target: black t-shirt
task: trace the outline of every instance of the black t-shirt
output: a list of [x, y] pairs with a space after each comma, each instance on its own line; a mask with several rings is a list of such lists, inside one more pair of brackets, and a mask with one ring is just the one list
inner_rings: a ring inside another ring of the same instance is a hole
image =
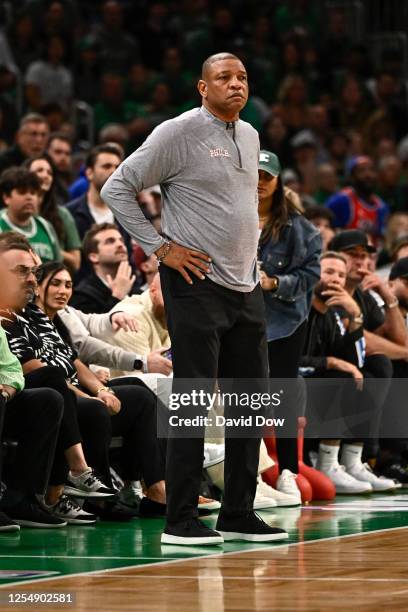
[[2, 325], [5, 330], [10, 350], [19, 360], [22, 365], [30, 360], [37, 359], [48, 365], [57, 367], [62, 373], [67, 381], [75, 385], [79, 385], [76, 370], [73, 362], [78, 356], [70, 344], [63, 339], [53, 322], [35, 304], [29, 304], [22, 313], [10, 319], [3, 317]]
[[353, 297], [360, 307], [364, 318], [364, 328], [368, 331], [373, 332], [383, 324], [385, 320], [384, 314], [374, 297], [367, 291], [363, 291], [359, 288], [357, 288], [353, 296]]

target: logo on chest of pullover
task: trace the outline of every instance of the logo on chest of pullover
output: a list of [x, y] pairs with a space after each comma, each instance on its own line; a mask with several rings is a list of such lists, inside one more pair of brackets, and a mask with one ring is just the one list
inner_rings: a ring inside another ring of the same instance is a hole
[[210, 156], [213, 157], [230, 157], [230, 152], [229, 154], [228, 150], [221, 148], [216, 148], [214, 149], [210, 149]]

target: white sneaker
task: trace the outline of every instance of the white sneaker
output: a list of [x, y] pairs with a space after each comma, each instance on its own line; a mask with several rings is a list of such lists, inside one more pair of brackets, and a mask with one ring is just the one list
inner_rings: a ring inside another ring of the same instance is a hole
[[373, 491], [373, 488], [370, 483], [366, 481], [358, 480], [348, 473], [347, 472], [344, 466], [337, 463], [329, 469], [322, 469], [320, 466], [318, 469], [332, 480], [336, 490], [336, 494], [358, 494], [369, 493]]
[[257, 496], [259, 494], [272, 500], [276, 502], [276, 506], [283, 507], [289, 507], [298, 506], [301, 504], [301, 500], [300, 496], [294, 495], [290, 495], [286, 493], [279, 491], [266, 483], [260, 477], [258, 480], [257, 492]]
[[205, 497], [200, 495], [198, 501], [197, 508], [201, 510], [209, 510], [207, 511], [217, 510], [221, 508], [221, 503], [217, 500]]
[[284, 469], [278, 478], [276, 485], [276, 489], [279, 491], [297, 499], [299, 504], [301, 504], [301, 495], [300, 491], [297, 486], [296, 481], [296, 475], [289, 470], [288, 469]]
[[50, 513], [59, 518], [64, 520], [69, 524], [75, 524], [79, 525], [94, 524], [98, 520], [96, 516], [85, 511], [72, 499], [63, 494], [55, 505], [47, 508]]
[[401, 487], [400, 483], [396, 482], [392, 479], [381, 476], [377, 476], [372, 470], [370, 466], [366, 463], [359, 462], [351, 468], [347, 469], [347, 473], [359, 481], [363, 482], [367, 482], [371, 484], [373, 491], [378, 492], [393, 490]]
[[256, 493], [253, 505], [253, 509], [256, 510], [268, 509], [277, 507], [277, 502], [271, 497], [265, 494], [262, 488], [262, 480], [259, 476], [257, 486]]
[[71, 471], [69, 471], [66, 483], [64, 489], [65, 494], [71, 495], [71, 496], [83, 498], [94, 497], [112, 497], [116, 495], [116, 490], [106, 487], [102, 481], [94, 474], [92, 468], [88, 467], [83, 473], [78, 476], [74, 476]]
[[204, 462], [203, 466], [205, 469], [212, 466], [224, 461], [225, 455], [225, 448], [224, 444], [206, 443], [204, 445]]

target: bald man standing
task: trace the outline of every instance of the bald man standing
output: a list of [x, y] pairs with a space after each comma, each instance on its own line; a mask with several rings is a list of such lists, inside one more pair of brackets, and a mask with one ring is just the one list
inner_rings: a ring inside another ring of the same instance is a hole
[[[263, 299], [256, 268], [258, 237], [257, 193], [259, 146], [258, 133], [238, 117], [248, 98], [247, 70], [237, 57], [227, 52], [210, 56], [204, 63], [198, 88], [203, 105], [159, 125], [139, 148], [121, 164], [103, 187], [102, 196], [122, 224], [149, 255], [155, 253], [158, 258], [172, 352], [175, 386], [179, 379], [267, 379], [268, 371]], [[192, 438], [171, 437], [168, 441], [166, 473], [167, 505], [167, 522], [161, 539], [162, 543], [186, 545], [221, 544], [224, 540], [275, 541], [287, 538], [287, 532], [269, 526], [253, 512], [260, 442], [260, 437], [226, 437], [224, 496], [215, 532], [197, 519], [197, 504], [203, 463], [203, 437]], [[163, 198], [162, 226], [165, 238], [159, 235], [137, 205], [134, 194], [155, 184], [160, 184]]]

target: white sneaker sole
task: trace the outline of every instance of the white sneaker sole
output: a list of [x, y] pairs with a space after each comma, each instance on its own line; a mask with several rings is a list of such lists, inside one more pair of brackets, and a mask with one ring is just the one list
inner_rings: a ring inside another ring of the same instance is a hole
[[67, 522], [62, 523], [57, 525], [55, 524], [48, 524], [31, 521], [27, 520], [13, 519], [18, 525], [26, 527], [38, 528], [53, 529], [57, 528], [62, 528], [67, 526]]
[[277, 506], [277, 504], [275, 500], [271, 499], [270, 501], [266, 500], [258, 502], [255, 501], [253, 507], [254, 510], [270, 509], [278, 507]]
[[71, 496], [81, 498], [104, 498], [111, 497], [109, 498], [115, 497], [115, 494], [94, 492], [88, 492], [80, 490], [80, 489], [69, 486], [64, 486], [64, 493]]
[[16, 532], [20, 531], [20, 526], [17, 524], [13, 525], [4, 525], [0, 527], [0, 531], [1, 533], [10, 532]]
[[293, 501], [281, 501], [275, 500], [277, 504], [278, 507], [297, 507], [301, 506], [302, 503], [301, 500], [296, 500], [298, 499], [293, 498]]
[[67, 522], [67, 524], [78, 525], [86, 525], [95, 524], [97, 519], [79, 519], [63, 517], [58, 517]]
[[204, 545], [208, 546], [211, 545], [221, 545], [224, 541], [221, 535], [212, 537], [190, 537], [176, 536], [164, 533], [161, 536], [161, 544], [168, 544], [184, 546], [199, 545], [199, 546]]
[[205, 469], [209, 468], [222, 462], [225, 460], [225, 455], [221, 457], [206, 461], [204, 459], [203, 468]]
[[221, 503], [215, 500], [215, 501], [210, 502], [206, 503], [198, 504], [197, 508], [203, 510], [217, 510], [221, 508]]
[[228, 532], [220, 530], [219, 533], [221, 534], [225, 541], [237, 540], [241, 540], [253, 542], [268, 542], [284, 540], [288, 539], [288, 533], [266, 534], [255, 534], [236, 532]]
[[366, 489], [362, 490], [362, 489], [355, 490], [351, 490], [347, 489], [348, 490], [344, 490], [338, 489], [336, 486], [336, 495], [354, 495], [367, 494], [371, 494], [374, 492], [372, 488], [368, 490]]

